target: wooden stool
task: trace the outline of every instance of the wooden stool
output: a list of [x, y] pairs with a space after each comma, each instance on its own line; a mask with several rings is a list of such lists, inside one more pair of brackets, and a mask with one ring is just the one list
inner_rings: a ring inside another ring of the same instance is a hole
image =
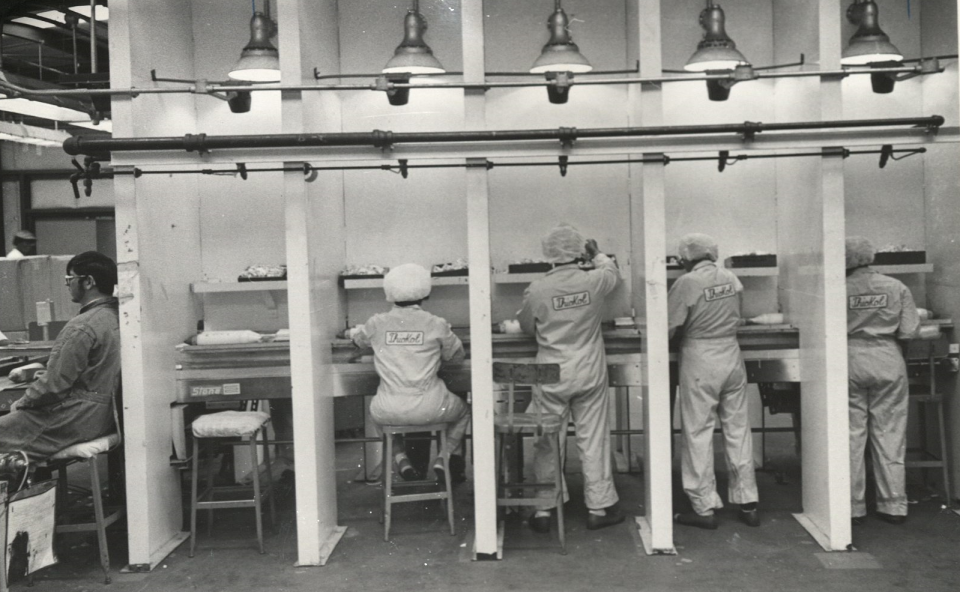
[[[263, 433], [264, 456], [267, 467], [267, 497], [269, 501], [271, 522], [275, 525], [275, 513], [269, 451], [266, 447], [266, 434], [264, 428], [271, 418], [268, 414], [261, 412], [224, 411], [200, 416], [192, 423], [193, 443], [191, 491], [191, 539], [189, 556], [193, 558], [196, 544], [196, 515], [198, 509], [208, 509], [207, 529], [209, 535], [212, 531], [213, 509], [255, 507], [258, 545], [260, 553], [264, 554], [261, 509], [262, 498], [259, 465], [257, 461], [257, 435]], [[249, 492], [249, 486], [215, 486], [213, 466], [217, 448], [235, 438], [241, 438], [249, 443], [253, 475], [253, 497], [248, 499], [214, 500], [217, 493]], [[199, 468], [201, 440], [207, 453], [208, 468], [206, 489], [198, 495]]]
[[[560, 415], [542, 412], [542, 405], [537, 404], [537, 413], [514, 413], [514, 385], [553, 384], [559, 382], [559, 364], [528, 364], [495, 362], [493, 366], [494, 382], [508, 385], [507, 413], [495, 415], [495, 426], [497, 442], [498, 482], [498, 494], [497, 505], [506, 507], [525, 506], [541, 507], [545, 498], [508, 497], [508, 492], [515, 491], [521, 494], [527, 489], [536, 491], [548, 489], [554, 494], [558, 524], [558, 535], [562, 553], [566, 555], [563, 504], [563, 472], [561, 458], [561, 430], [565, 428]], [[553, 483], [508, 482], [503, 459], [504, 435], [519, 435], [529, 432], [538, 437], [550, 436], [553, 443], [553, 458], [555, 470], [555, 478]]]
[[393, 435], [421, 432], [431, 432], [438, 445], [438, 452], [445, 448], [447, 424], [429, 424], [431, 425], [409, 426], [385, 425], [381, 426], [383, 442], [382, 472], [383, 478], [383, 508], [382, 521], [384, 525], [384, 541], [388, 541], [391, 522], [391, 506], [396, 503], [410, 502], [437, 499], [446, 504], [450, 533], [455, 536], [454, 510], [449, 459], [441, 455], [445, 480], [445, 489], [422, 493], [399, 494], [394, 492], [394, 487], [414, 487], [434, 484], [435, 482], [427, 480], [394, 482], [393, 475]]
[[[109, 568], [109, 553], [106, 536], [106, 528], [121, 518], [125, 513], [125, 508], [117, 508], [108, 513], [104, 509], [101, 487], [100, 473], [97, 460], [99, 455], [107, 453], [121, 443], [121, 438], [117, 433], [86, 442], [77, 443], [56, 453], [47, 460], [37, 464], [38, 468], [43, 467], [57, 472], [57, 485], [56, 508], [57, 518], [56, 533], [97, 531], [101, 567], [104, 572], [105, 584], [111, 583]], [[92, 499], [94, 511], [94, 522], [71, 522], [66, 520], [67, 512], [72, 504], [68, 498], [67, 477], [67, 467], [78, 462], [86, 462], [90, 472], [90, 495]]]

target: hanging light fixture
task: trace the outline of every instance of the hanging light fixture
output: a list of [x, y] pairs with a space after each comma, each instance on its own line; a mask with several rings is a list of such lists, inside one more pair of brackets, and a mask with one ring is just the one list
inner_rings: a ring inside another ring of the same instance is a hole
[[[842, 52], [841, 64], [845, 66], [863, 66], [882, 67], [895, 65], [903, 60], [903, 55], [879, 26], [879, 10], [874, 0], [856, 0], [847, 10], [847, 18], [850, 23], [858, 26], [858, 29]], [[892, 92], [897, 78], [887, 73], [875, 73], [870, 76], [873, 92], [884, 94]]]
[[[698, 44], [697, 49], [684, 66], [685, 71], [713, 73], [724, 73], [742, 68], [752, 69], [749, 63], [740, 51], [736, 50], [736, 44], [725, 31], [725, 14], [721, 7], [711, 0], [706, 0], [706, 6], [699, 15], [699, 22], [704, 31], [703, 38]], [[733, 81], [707, 80], [709, 99], [715, 101], [725, 101], [728, 97]]]
[[[408, 83], [412, 74], [442, 74], [446, 71], [424, 40], [423, 36], [428, 26], [426, 20], [419, 11], [419, 0], [413, 0], [411, 8], [404, 17], [404, 38], [397, 47], [393, 56], [382, 69], [384, 76], [382, 86], [388, 86], [385, 82], [394, 83]], [[407, 104], [409, 100], [409, 88], [389, 88], [386, 94], [391, 105], [399, 106]]]
[[535, 61], [530, 70], [533, 74], [544, 74], [547, 80], [555, 83], [547, 86], [549, 102], [556, 104], [567, 103], [574, 73], [584, 73], [592, 71], [593, 67], [587, 59], [580, 53], [579, 48], [572, 40], [569, 29], [569, 19], [561, 5], [561, 0], [556, 0], [555, 9], [548, 19], [547, 28], [550, 32], [550, 39], [544, 46], [539, 57]]
[[849, 6], [846, 14], [849, 22], [859, 27], [842, 53], [841, 64], [846, 65], [868, 65], [874, 63], [897, 62], [902, 61], [903, 56], [898, 48], [890, 42], [889, 38], [880, 28], [878, 18], [879, 10], [874, 0], [857, 0]]
[[276, 26], [269, 14], [269, 0], [266, 5], [266, 14], [255, 10], [255, 0], [254, 1], [254, 12], [250, 22], [251, 38], [242, 51], [240, 59], [228, 75], [232, 79], [253, 82], [280, 82], [280, 71], [278, 51], [269, 40], [276, 32]]

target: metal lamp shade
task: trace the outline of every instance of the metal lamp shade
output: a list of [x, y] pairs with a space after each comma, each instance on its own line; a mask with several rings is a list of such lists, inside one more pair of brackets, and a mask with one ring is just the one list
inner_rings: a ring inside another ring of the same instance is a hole
[[890, 42], [886, 34], [869, 38], [860, 38], [856, 35], [852, 38], [850, 44], [842, 51], [841, 65], [865, 65], [874, 63], [893, 62], [899, 62], [903, 60], [903, 56], [897, 47]]
[[587, 59], [579, 52], [579, 48], [574, 42], [554, 45], [550, 44], [545, 45], [540, 55], [529, 71], [537, 74], [549, 72], [566, 72], [581, 73], [590, 72], [593, 68]]
[[685, 71], [699, 72], [725, 70], [734, 70], [737, 66], [750, 64], [743, 55], [734, 47], [714, 46], [698, 47], [698, 50], [693, 54], [684, 67]]
[[399, 46], [396, 50], [395, 54], [388, 62], [383, 69], [383, 73], [435, 74], [445, 73], [445, 69], [439, 61], [434, 57], [430, 48], [424, 44], [419, 47], [409, 47]]
[[255, 82], [276, 82], [280, 80], [279, 52], [270, 41], [270, 37], [273, 31], [273, 24], [261, 12], [256, 12], [250, 22], [251, 36], [250, 40], [241, 53], [240, 59], [228, 75], [231, 79]]
[[581, 54], [577, 45], [573, 42], [569, 32], [569, 20], [558, 1], [556, 9], [548, 18], [547, 27], [550, 32], [550, 39], [544, 46], [540, 55], [536, 60], [531, 68], [529, 73], [540, 74], [551, 72], [562, 72], [581, 73], [590, 72], [593, 68], [587, 59]]
[[902, 61], [903, 55], [879, 26], [879, 9], [874, 1], [870, 0], [863, 2], [856, 2], [847, 9], [847, 17], [850, 22], [858, 25], [858, 29], [841, 55], [841, 65], [864, 65], [878, 63]]
[[433, 54], [430, 48], [422, 38], [428, 26], [425, 20], [416, 10], [409, 10], [404, 19], [404, 38], [395, 51], [394, 55], [383, 68], [382, 72], [388, 74], [437, 74], [444, 73], [445, 69]]
[[703, 38], [698, 44], [697, 49], [684, 66], [684, 70], [695, 72], [734, 70], [737, 66], [750, 64], [742, 54], [736, 48], [736, 44], [727, 34], [725, 30], [725, 14], [720, 6], [711, 3], [699, 14], [699, 22], [704, 31]]

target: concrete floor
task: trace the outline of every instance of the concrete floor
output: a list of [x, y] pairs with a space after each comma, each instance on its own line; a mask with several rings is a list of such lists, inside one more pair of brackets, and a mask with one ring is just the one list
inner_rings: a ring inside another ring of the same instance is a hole
[[[132, 592], [196, 590], [209, 591], [304, 591], [455, 590], [459, 592], [501, 590], [547, 591], [666, 590], [850, 591], [855, 590], [957, 591], [960, 586], [960, 517], [942, 507], [942, 501], [924, 488], [913, 487], [909, 521], [904, 526], [892, 526], [872, 517], [854, 530], [855, 553], [824, 553], [790, 514], [800, 511], [799, 467], [796, 458], [787, 453], [793, 442], [767, 465], [781, 467], [787, 481], [781, 485], [771, 472], [758, 473], [763, 526], [752, 529], [737, 522], [734, 510], [721, 511], [721, 527], [713, 532], [678, 526], [675, 531], [676, 556], [646, 557], [633, 521], [599, 531], [585, 531], [580, 476], [571, 474], [572, 500], [567, 506], [568, 556], [561, 556], [554, 536], [535, 534], [518, 519], [507, 519], [503, 561], [471, 562], [472, 490], [469, 482], [457, 488], [457, 536], [449, 536], [438, 502], [396, 506], [391, 542], [384, 542], [378, 521], [380, 488], [351, 481], [360, 455], [357, 446], [341, 446], [338, 456], [340, 523], [349, 529], [325, 568], [296, 568], [295, 504], [289, 487], [279, 495], [278, 532], [267, 534], [265, 555], [258, 554], [251, 510], [226, 510], [216, 513], [213, 537], [206, 536], [202, 521], [196, 558], [189, 559], [184, 544], [150, 574], [119, 574], [126, 557], [125, 536], [120, 527], [110, 538], [114, 583], [104, 588], [94, 538], [74, 535], [62, 539], [61, 563], [37, 573], [34, 591], [91, 591]], [[623, 509], [633, 515], [642, 514], [643, 481], [640, 475], [618, 474], [616, 480]], [[685, 509], [682, 492], [675, 507]], [[27, 589], [20, 581], [12, 589]]]

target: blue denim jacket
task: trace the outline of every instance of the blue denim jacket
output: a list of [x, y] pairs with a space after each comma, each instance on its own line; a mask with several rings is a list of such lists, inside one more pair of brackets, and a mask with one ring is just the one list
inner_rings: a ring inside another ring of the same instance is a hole
[[118, 304], [116, 297], [90, 303], [83, 307], [78, 314], [65, 325], [55, 341], [44, 375], [30, 385], [25, 396], [17, 406], [22, 409], [39, 408], [60, 404], [70, 398], [74, 398], [109, 404], [118, 390], [121, 364]]

